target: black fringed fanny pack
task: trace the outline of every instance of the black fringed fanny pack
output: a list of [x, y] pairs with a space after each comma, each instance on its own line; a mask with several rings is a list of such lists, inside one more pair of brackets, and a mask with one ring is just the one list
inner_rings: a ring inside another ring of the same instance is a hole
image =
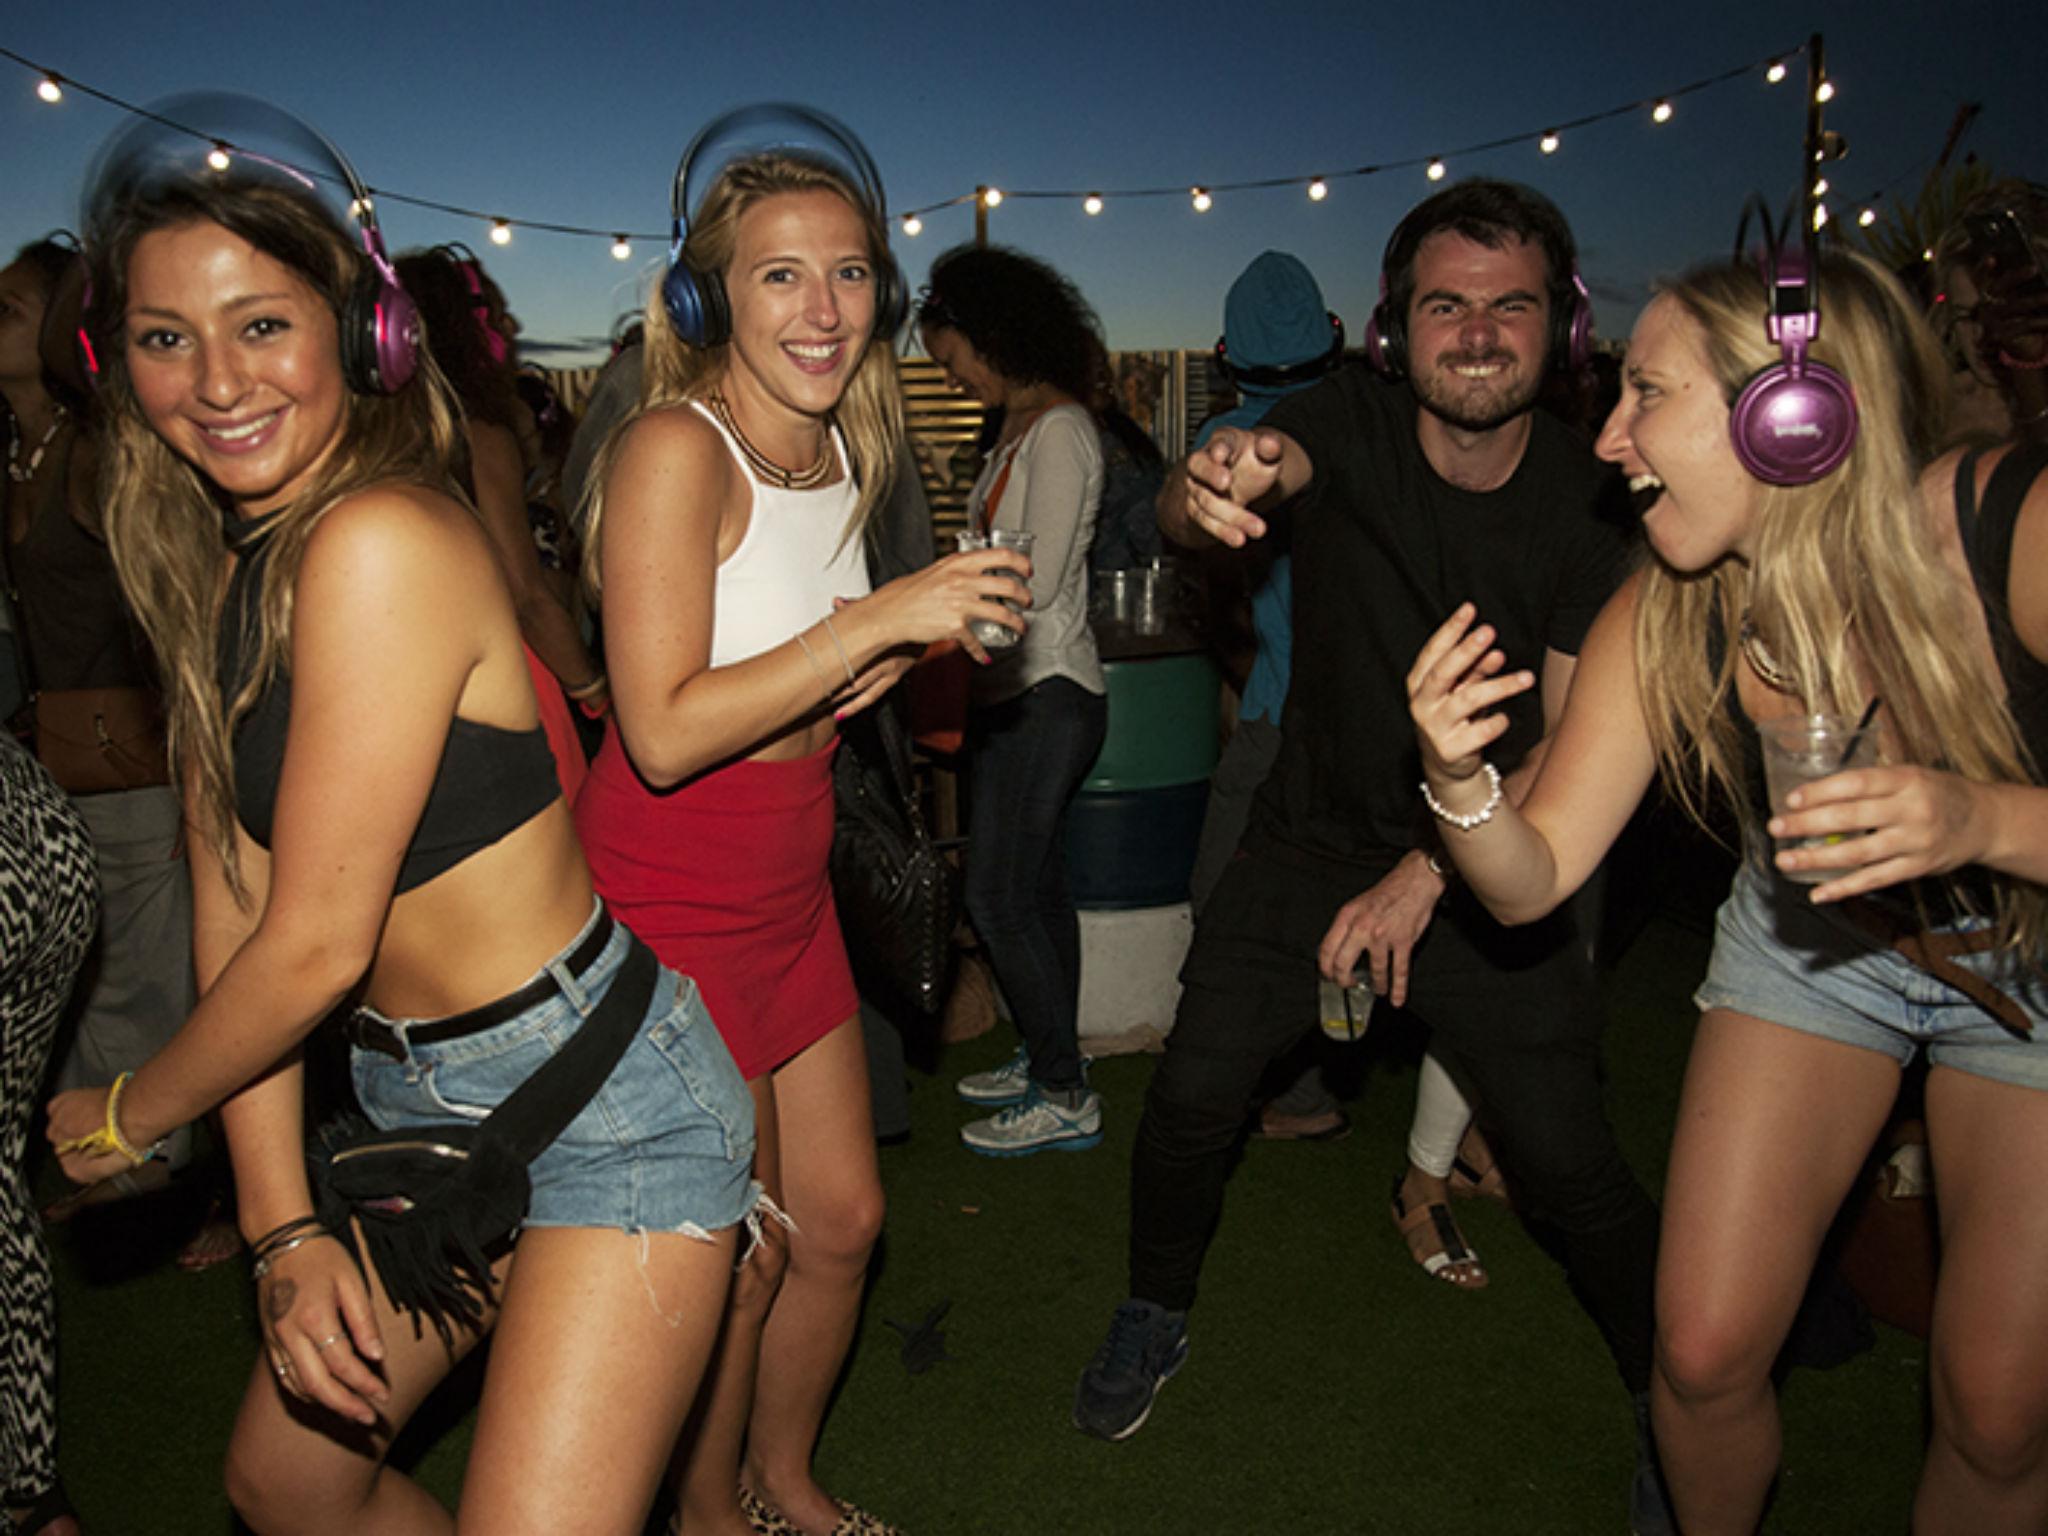
[[[477, 1331], [495, 1298], [490, 1265], [508, 1249], [531, 1200], [528, 1164], [557, 1138], [606, 1081], [637, 1034], [660, 977], [660, 963], [637, 937], [630, 937], [630, 948], [605, 995], [562, 1049], [479, 1122], [472, 1125], [425, 1125], [380, 1131], [357, 1114], [342, 1115], [322, 1126], [307, 1150], [316, 1216], [361, 1261], [356, 1232], [392, 1306], [413, 1313], [416, 1336], [424, 1318], [452, 1346], [454, 1328]], [[614, 920], [605, 916], [595, 937], [598, 953], [609, 939]], [[551, 978], [533, 986], [552, 991]]]

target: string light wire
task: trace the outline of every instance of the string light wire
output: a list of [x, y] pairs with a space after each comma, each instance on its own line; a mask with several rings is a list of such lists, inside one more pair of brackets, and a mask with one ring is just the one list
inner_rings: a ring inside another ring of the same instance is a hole
[[[1804, 53], [1804, 47], [1781, 51], [1675, 88], [1571, 119], [1445, 151], [1362, 165], [1350, 169], [1259, 178], [1230, 182], [1207, 182], [1114, 189], [1044, 189], [988, 191], [986, 206], [992, 209], [1002, 199], [1076, 201], [1095, 214], [1109, 200], [1129, 198], [1189, 198], [1191, 184], [1199, 189], [1203, 202], [1223, 193], [1306, 187], [1314, 200], [1337, 179], [1355, 179], [1420, 167], [1426, 168], [1523, 144], [1534, 144], [1548, 155], [1565, 133], [1675, 102], [1680, 98], [1767, 70]], [[372, 186], [374, 197], [406, 206], [477, 221], [492, 232], [522, 230], [601, 240], [613, 248], [632, 240], [665, 241], [664, 232], [623, 233], [617, 229], [498, 214], [459, 204]], [[214, 137], [175, 121], [0, 46], [0, 57], [31, 71], [41, 92], [56, 83], [121, 111], [215, 144]], [[927, 215], [975, 203], [978, 193], [969, 192], [913, 208], [896, 210], [889, 216], [908, 232]]]

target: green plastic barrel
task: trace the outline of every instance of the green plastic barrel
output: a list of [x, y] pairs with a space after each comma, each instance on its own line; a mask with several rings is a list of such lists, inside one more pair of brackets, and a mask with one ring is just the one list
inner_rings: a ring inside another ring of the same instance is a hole
[[1082, 787], [1082, 792], [1118, 792], [1180, 786], [1207, 780], [1218, 762], [1220, 680], [1215, 666], [1205, 653], [1188, 654], [1104, 662], [1110, 711], [1105, 742]]

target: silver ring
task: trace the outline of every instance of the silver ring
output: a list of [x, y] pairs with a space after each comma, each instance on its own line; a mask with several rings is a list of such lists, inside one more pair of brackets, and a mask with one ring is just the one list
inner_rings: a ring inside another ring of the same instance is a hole
[[288, 1359], [273, 1357], [271, 1363], [275, 1374], [280, 1381], [286, 1380], [290, 1373], [291, 1367]]
[[316, 1351], [323, 1352], [341, 1340], [344, 1335], [337, 1333], [317, 1342]]

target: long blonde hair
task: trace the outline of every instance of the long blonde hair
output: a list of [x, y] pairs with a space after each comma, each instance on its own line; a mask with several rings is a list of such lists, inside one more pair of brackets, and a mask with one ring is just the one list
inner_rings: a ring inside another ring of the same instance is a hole
[[[2037, 783], [2036, 769], [2005, 699], [2004, 681], [1974, 639], [1968, 595], [1951, 580], [1923, 503], [1920, 479], [1942, 442], [1947, 377], [1934, 336], [1900, 285], [1877, 265], [1852, 253], [1831, 253], [1820, 262], [1821, 330], [1810, 355], [1846, 376], [1854, 390], [1861, 421], [1854, 447], [1842, 467], [1810, 486], [1759, 487], [1755, 542], [1749, 565], [1728, 557], [1702, 573], [1681, 573], [1650, 561], [1637, 607], [1635, 642], [1643, 705], [1664, 780], [1696, 818], [1716, 791], [1725, 794], [1746, 827], [1755, 819], [1743, 781], [1744, 729], [1733, 707], [1741, 657], [1737, 637], [1746, 618], [1783, 671], [1799, 681], [1805, 711], [1855, 716], [1879, 697], [1902, 760], [1946, 769], [1982, 782]], [[1764, 324], [1768, 296], [1759, 270], [1748, 262], [1724, 262], [1696, 269], [1659, 290], [1701, 327], [1710, 364], [1731, 403], [1747, 379], [1779, 357]], [[2048, 892], [2030, 882], [2001, 876], [1996, 883], [2000, 939], [2036, 961], [2048, 954]]]
[[197, 794], [206, 838], [241, 895], [232, 768], [232, 731], [268, 684], [288, 666], [293, 590], [306, 543], [321, 516], [347, 496], [379, 482], [410, 481], [459, 497], [452, 472], [459, 428], [452, 393], [423, 348], [414, 378], [393, 396], [347, 393], [343, 438], [307, 491], [279, 515], [259, 588], [255, 667], [230, 699], [222, 691], [220, 616], [230, 558], [222, 527], [234, 514], [220, 489], [167, 446], [150, 427], [131, 386], [124, 337], [130, 263], [139, 240], [155, 231], [210, 220], [303, 277], [339, 317], [368, 263], [321, 204], [305, 194], [269, 184], [222, 187], [180, 183], [98, 212], [92, 232], [92, 311], [88, 319], [104, 368], [99, 394], [108, 422], [102, 494], [107, 541], [123, 591], [159, 658], [167, 697], [171, 757]]
[[[842, 197], [860, 217], [876, 273], [892, 262], [880, 216], [842, 172], [822, 161], [784, 151], [740, 158], [725, 168], [707, 191], [692, 222], [683, 257], [695, 272], [726, 274], [735, 253], [740, 218], [750, 207], [775, 195], [824, 190]], [[669, 318], [658, 282], [647, 301], [641, 386], [636, 408], [610, 432], [587, 477], [582, 518], [585, 584], [594, 598], [601, 593], [600, 567], [605, 482], [620, 441], [634, 421], [651, 411], [710, 396], [730, 365], [730, 342], [701, 347], [684, 341]], [[863, 536], [873, 515], [890, 495], [898, 471], [904, 428], [902, 394], [890, 337], [872, 334], [833, 417], [845, 438], [859, 497], [842, 536], [842, 545]]]

